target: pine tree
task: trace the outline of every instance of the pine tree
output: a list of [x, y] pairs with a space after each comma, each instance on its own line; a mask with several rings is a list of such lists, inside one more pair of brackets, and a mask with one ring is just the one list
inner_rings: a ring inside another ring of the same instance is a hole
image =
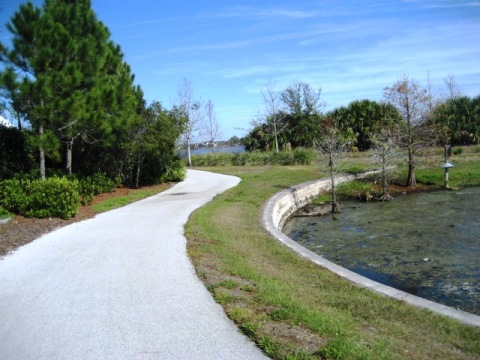
[[[105, 25], [97, 19], [92, 9], [90, 0], [46, 0], [42, 8], [36, 8], [30, 3], [21, 6], [19, 10], [13, 17], [8, 27], [13, 36], [13, 44], [11, 52], [2, 46], [2, 61], [8, 65], [3, 75], [3, 82], [15, 109], [27, 117], [38, 134], [38, 144], [40, 151], [40, 168], [41, 177], [45, 176], [44, 154], [46, 148], [56, 150], [60, 140], [65, 150], [65, 170], [70, 175], [72, 171], [72, 157], [74, 144], [96, 143], [111, 144], [120, 133], [130, 126], [135, 115], [136, 99], [131, 70], [123, 60], [123, 55], [119, 47], [111, 41], [109, 32]], [[55, 151], [51, 151], [51, 155], [55, 155]]]
[[41, 9], [29, 2], [21, 6], [13, 16], [6, 28], [13, 34], [13, 48], [10, 50], [0, 45], [0, 60], [6, 64], [6, 68], [1, 75], [3, 88], [12, 102], [14, 109], [28, 118], [37, 136], [36, 143], [39, 150], [39, 160], [40, 178], [45, 179], [45, 159], [46, 149], [54, 150], [49, 155], [55, 155], [59, 144], [51, 132], [51, 109], [48, 105], [53, 95], [48, 75], [51, 69], [50, 60], [53, 55], [51, 49], [41, 45], [49, 42], [49, 37], [56, 33], [56, 26], [43, 17]]

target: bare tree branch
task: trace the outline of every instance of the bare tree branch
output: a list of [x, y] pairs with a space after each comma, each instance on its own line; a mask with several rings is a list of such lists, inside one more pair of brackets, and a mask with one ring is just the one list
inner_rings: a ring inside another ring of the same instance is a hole
[[184, 79], [177, 89], [176, 108], [184, 122], [184, 127], [183, 138], [187, 151], [188, 165], [191, 166], [191, 145], [195, 138], [199, 136], [202, 120], [202, 108], [200, 100], [194, 100], [191, 84], [187, 79]]
[[205, 114], [203, 123], [202, 128], [203, 136], [206, 138], [207, 142], [211, 144], [213, 150], [215, 146], [215, 142], [219, 140], [219, 138], [222, 134], [221, 133], [219, 124], [215, 113], [214, 104], [211, 100], [208, 100], [204, 107]]
[[266, 124], [269, 131], [274, 137], [276, 152], [279, 152], [279, 134], [286, 129], [288, 124], [284, 121], [286, 117], [286, 112], [283, 104], [281, 100], [281, 94], [276, 89], [276, 82], [270, 78], [262, 90], [262, 94], [265, 107], [264, 113], [260, 116], [264, 124]]

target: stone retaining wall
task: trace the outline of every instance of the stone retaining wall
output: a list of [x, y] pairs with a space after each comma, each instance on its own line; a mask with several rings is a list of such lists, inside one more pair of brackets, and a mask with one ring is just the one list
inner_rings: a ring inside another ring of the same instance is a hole
[[[399, 290], [379, 283], [362, 276], [340, 266], [305, 248], [285, 235], [281, 230], [286, 220], [299, 209], [307, 204], [322, 191], [330, 190], [331, 186], [330, 179], [322, 179], [297, 185], [274, 195], [267, 203], [264, 209], [263, 216], [263, 226], [268, 232], [284, 245], [289, 247], [300, 255], [305, 257], [317, 264], [349, 280], [362, 287], [367, 288], [378, 293], [410, 304], [418, 307], [427, 309], [469, 325], [480, 327], [480, 316], [475, 315], [415, 296]], [[342, 176], [337, 178], [337, 183], [346, 182], [365, 177], [376, 172], [372, 171], [363, 174]]]
[[[272, 219], [273, 223], [277, 228], [282, 229], [286, 220], [299, 209], [303, 207], [309, 203], [323, 191], [327, 191], [331, 189], [331, 179], [322, 179], [301, 184], [277, 194], [273, 205], [272, 214]], [[347, 175], [336, 178], [336, 184], [352, 181], [358, 179], [364, 178], [380, 171], [371, 171], [355, 175]]]

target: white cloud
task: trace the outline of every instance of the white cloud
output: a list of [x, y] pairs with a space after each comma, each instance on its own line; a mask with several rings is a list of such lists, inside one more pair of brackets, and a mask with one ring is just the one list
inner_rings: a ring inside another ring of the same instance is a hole
[[3, 126], [10, 128], [12, 128], [15, 126], [6, 119], [0, 115], [0, 125]]

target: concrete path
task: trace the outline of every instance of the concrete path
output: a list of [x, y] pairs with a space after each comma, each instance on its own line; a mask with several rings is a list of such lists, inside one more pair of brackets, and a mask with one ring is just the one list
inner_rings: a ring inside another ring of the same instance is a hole
[[186, 241], [183, 235], [183, 227], [192, 211], [211, 200], [215, 195], [238, 184], [238, 178], [197, 171], [188, 171], [187, 179], [164, 193], [130, 205], [60, 229], [42, 237], [0, 260], [0, 360], [107, 359], [261, 359], [265, 356], [234, 326], [197, 277], [186, 253]]

